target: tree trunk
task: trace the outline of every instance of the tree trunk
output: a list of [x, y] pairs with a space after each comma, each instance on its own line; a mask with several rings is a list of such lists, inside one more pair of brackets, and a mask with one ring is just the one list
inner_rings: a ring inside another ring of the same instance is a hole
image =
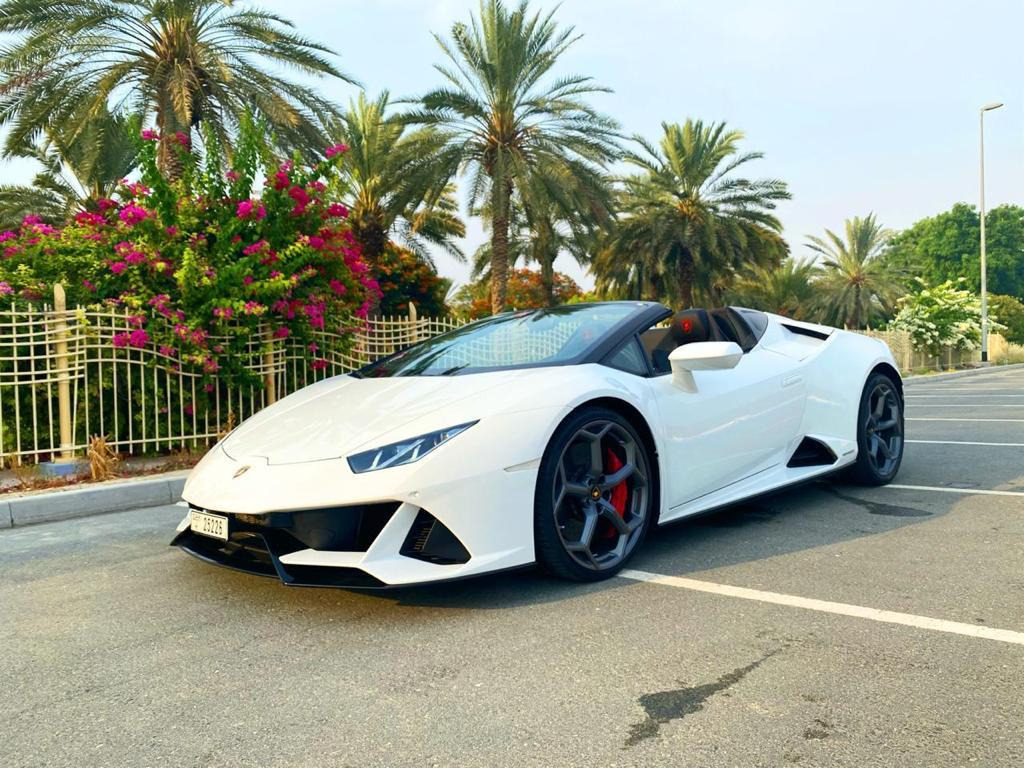
[[508, 209], [511, 193], [510, 185], [495, 179], [492, 183], [492, 192], [491, 275], [491, 297], [492, 313], [496, 314], [505, 311], [508, 279], [509, 228]]
[[166, 179], [172, 183], [181, 179], [183, 169], [179, 152], [184, 150], [178, 142], [176, 134], [181, 131], [187, 134], [189, 132], [181, 128], [174, 116], [172, 107], [165, 110], [158, 110], [156, 116], [157, 130], [160, 136], [157, 151], [157, 166]]
[[854, 309], [852, 321], [853, 321], [853, 330], [859, 330], [861, 327], [861, 288], [858, 283], [854, 288]]
[[[359, 246], [364, 262], [369, 266], [374, 279], [380, 280], [380, 262], [389, 241], [387, 234], [376, 222], [361, 221], [358, 217], [353, 217], [352, 224], [354, 238]], [[380, 314], [381, 296], [369, 296], [370, 302], [368, 313], [368, 317], [374, 317]]]
[[554, 260], [547, 254], [541, 258], [541, 279], [547, 305], [550, 306], [555, 306], [554, 279]]
[[694, 297], [695, 265], [692, 256], [688, 250], [684, 250], [680, 259], [679, 276], [679, 283], [680, 297], [683, 305], [681, 309], [693, 308]]

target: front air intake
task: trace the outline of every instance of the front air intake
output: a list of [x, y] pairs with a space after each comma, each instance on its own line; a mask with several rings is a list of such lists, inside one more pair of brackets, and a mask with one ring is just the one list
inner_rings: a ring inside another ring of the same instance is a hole
[[400, 549], [401, 555], [440, 565], [466, 563], [470, 558], [470, 553], [459, 540], [446, 526], [425, 510], [420, 509]]
[[828, 466], [834, 464], [837, 458], [833, 451], [825, 444], [818, 440], [805, 436], [786, 465], [791, 468], [819, 466]]

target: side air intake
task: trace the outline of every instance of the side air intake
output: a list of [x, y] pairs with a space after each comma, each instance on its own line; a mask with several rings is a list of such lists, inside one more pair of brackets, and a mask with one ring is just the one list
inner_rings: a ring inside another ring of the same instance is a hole
[[787, 464], [791, 468], [818, 466], [828, 466], [836, 463], [837, 457], [827, 445], [816, 439], [805, 436], [794, 452]]
[[401, 555], [441, 565], [466, 563], [470, 558], [470, 553], [453, 533], [430, 513], [420, 509], [406, 537], [400, 550]]

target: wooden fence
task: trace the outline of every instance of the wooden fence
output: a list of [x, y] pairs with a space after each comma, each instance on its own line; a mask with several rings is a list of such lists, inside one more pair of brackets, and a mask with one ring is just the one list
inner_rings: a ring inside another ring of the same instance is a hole
[[[247, 340], [240, 364], [255, 375], [251, 385], [232, 384], [226, 377], [186, 370], [152, 343], [138, 347], [114, 345], [114, 338], [135, 330], [129, 310], [66, 308], [62, 288], [56, 286], [53, 306], [12, 305], [0, 312], [0, 466], [82, 457], [92, 435], [104, 435], [115, 452], [145, 454], [202, 448], [237, 423], [290, 392], [324, 378], [351, 371], [424, 338], [458, 327], [459, 321], [447, 318], [418, 318], [413, 306], [408, 316], [375, 318], [351, 340], [328, 332], [317, 333], [315, 358], [325, 361], [314, 369], [307, 341], [274, 339], [269, 332], [257, 332]], [[947, 368], [979, 360], [979, 352], [945, 351], [936, 359], [914, 350], [906, 333], [870, 333], [888, 342], [903, 372]], [[993, 361], [1006, 345], [1001, 336], [990, 337]]]

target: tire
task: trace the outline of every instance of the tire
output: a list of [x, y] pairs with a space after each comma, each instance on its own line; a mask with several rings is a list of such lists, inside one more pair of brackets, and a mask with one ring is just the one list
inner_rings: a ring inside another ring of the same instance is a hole
[[630, 422], [614, 411], [599, 407], [586, 407], [573, 414], [559, 426], [547, 447], [540, 466], [535, 496], [534, 523], [535, 546], [538, 563], [550, 574], [568, 580], [591, 582], [610, 578], [622, 569], [639, 548], [655, 515], [656, 491], [653, 457], [646, 443]]
[[904, 416], [903, 399], [897, 384], [887, 373], [875, 372], [870, 375], [863, 391], [859, 408], [857, 427], [858, 455], [856, 461], [846, 473], [846, 478], [854, 483], [870, 486], [879, 486], [891, 482], [899, 471], [904, 449]]

